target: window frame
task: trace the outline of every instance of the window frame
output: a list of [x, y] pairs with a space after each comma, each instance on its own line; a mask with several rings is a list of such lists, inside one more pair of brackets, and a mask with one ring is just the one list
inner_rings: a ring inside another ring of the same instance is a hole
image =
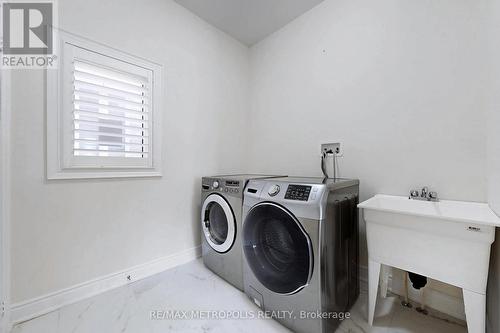
[[[163, 69], [161, 65], [152, 62], [115, 49], [57, 29], [57, 38], [56, 51], [59, 57], [58, 69], [46, 69], [47, 99], [46, 107], [47, 121], [46, 127], [47, 163], [47, 179], [115, 178], [126, 177], [162, 177], [161, 169], [162, 153], [161, 119], [163, 95]], [[150, 84], [151, 103], [148, 111], [149, 127], [149, 149], [147, 158], [93, 157], [74, 156], [73, 147], [73, 84], [70, 79], [73, 68], [72, 62], [74, 58], [93, 63], [99, 66], [122, 70], [131, 74], [142, 74], [147, 73]]]

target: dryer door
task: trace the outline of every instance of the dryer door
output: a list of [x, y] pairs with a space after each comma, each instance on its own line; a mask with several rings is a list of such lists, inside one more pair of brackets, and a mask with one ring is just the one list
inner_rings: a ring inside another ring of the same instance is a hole
[[202, 207], [201, 216], [202, 231], [208, 244], [216, 251], [220, 253], [224, 253], [230, 250], [236, 238], [236, 232], [235, 217], [229, 204], [220, 194], [210, 194], [205, 200]]
[[274, 203], [265, 202], [256, 205], [249, 211], [243, 226], [243, 247], [246, 260], [255, 276], [265, 287], [274, 292], [282, 294], [292, 294], [297, 292], [307, 285], [311, 277], [313, 266], [313, 252], [310, 239], [298, 220], [286, 209]]

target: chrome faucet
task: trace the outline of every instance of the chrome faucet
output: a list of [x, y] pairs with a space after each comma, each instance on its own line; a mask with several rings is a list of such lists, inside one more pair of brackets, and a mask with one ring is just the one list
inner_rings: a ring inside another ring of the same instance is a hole
[[421, 193], [421, 198], [427, 198], [428, 194], [428, 186], [427, 188], [426, 186], [422, 188]]
[[410, 192], [409, 199], [420, 200], [431, 201], [435, 202], [439, 201], [437, 192], [433, 191], [429, 191], [428, 187], [426, 186], [427, 187], [423, 187], [421, 191], [415, 190], [411, 190]]

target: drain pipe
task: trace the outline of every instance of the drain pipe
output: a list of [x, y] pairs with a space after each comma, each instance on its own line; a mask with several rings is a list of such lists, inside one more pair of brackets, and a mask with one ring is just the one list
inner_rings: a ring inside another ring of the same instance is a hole
[[412, 304], [409, 302], [408, 291], [408, 272], [406, 271], [403, 272], [404, 286], [404, 300], [400, 303], [405, 307], [412, 308]]

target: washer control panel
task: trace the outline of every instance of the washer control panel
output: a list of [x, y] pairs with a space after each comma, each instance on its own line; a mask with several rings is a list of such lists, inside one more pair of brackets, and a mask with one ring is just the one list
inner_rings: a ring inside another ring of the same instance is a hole
[[233, 180], [215, 179], [204, 179], [202, 185], [202, 191], [214, 191], [222, 193], [227, 193], [238, 194], [244, 190], [241, 187], [243, 183], [238, 180]]
[[290, 185], [289, 184], [284, 198], [290, 200], [304, 201], [308, 201], [312, 186], [302, 185], [294, 185]]

